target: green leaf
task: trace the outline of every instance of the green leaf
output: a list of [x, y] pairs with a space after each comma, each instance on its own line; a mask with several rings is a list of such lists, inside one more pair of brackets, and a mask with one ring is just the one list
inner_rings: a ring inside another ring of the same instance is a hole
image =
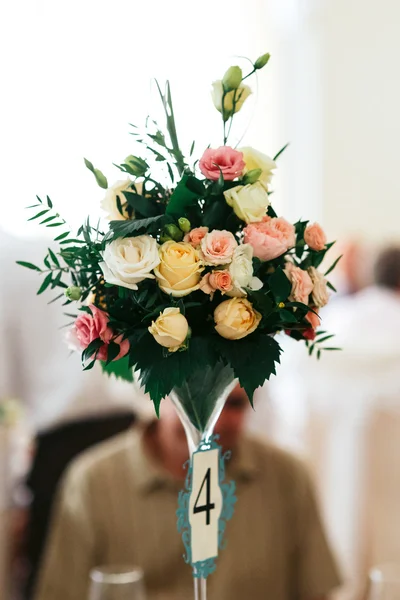
[[326, 351], [342, 351], [342, 348], [336, 347], [324, 347], [323, 350]]
[[174, 183], [174, 179], [175, 180], [173, 171], [171, 166], [167, 161], [167, 166], [170, 178], [172, 183]]
[[83, 368], [83, 371], [86, 371], [92, 369], [96, 362], [96, 358], [94, 358], [90, 363]]
[[285, 307], [294, 307], [299, 309], [305, 312], [306, 313], [310, 311], [313, 312], [318, 315], [315, 311], [306, 304], [299, 302], [285, 302]]
[[256, 332], [240, 340], [230, 341], [218, 336], [215, 339], [215, 345], [234, 370], [235, 375], [239, 380], [240, 384], [245, 390], [252, 404], [254, 391], [265, 382], [264, 381], [270, 378], [271, 374], [276, 374], [276, 363], [280, 363], [280, 357], [281, 349], [277, 341], [270, 336], [261, 334]]
[[[82, 244], [86, 243], [82, 240], [76, 239], [67, 239], [69, 240], [64, 240], [60, 242], [60, 246], [62, 244]], [[58, 238], [55, 238], [55, 242], [56, 241], [59, 239], [61, 239], [61, 236], [58, 236]], [[63, 233], [62, 236], [64, 237], [69, 234], [67, 233]]]
[[282, 321], [286, 323], [296, 323], [299, 321], [298, 320], [295, 315], [291, 312], [287, 310], [283, 309], [282, 308], [279, 312]]
[[199, 196], [204, 196], [206, 192], [205, 187], [203, 181], [200, 180], [194, 176], [190, 175], [187, 177], [186, 184], [187, 188], [195, 194]]
[[37, 295], [39, 295], [43, 293], [47, 288], [50, 284], [52, 280], [52, 273], [49, 273], [45, 278], [37, 293]]
[[337, 292], [337, 290], [333, 285], [331, 282], [327, 281], [327, 284], [326, 282], [327, 287], [331, 289], [332, 291]]
[[[197, 202], [201, 195], [197, 192], [192, 191], [187, 185], [189, 176], [185, 174], [178, 184], [171, 196], [166, 209], [166, 214], [179, 218], [185, 215], [187, 209], [197, 203]], [[194, 177], [190, 180], [193, 184]]]
[[54, 216], [51, 216], [47, 218], [40, 222], [40, 225], [44, 224], [53, 220], [57, 218], [56, 215], [52, 215]]
[[[54, 237], [54, 241], [57, 241], [62, 240], [68, 236], [70, 232], [67, 231], [59, 235], [55, 238]], [[68, 240], [68, 243], [73, 241], [77, 241], [75, 240]], [[65, 241], [62, 243], [66, 243]]]
[[343, 256], [343, 254], [339, 256], [328, 269], [325, 273], [324, 275], [326, 276], [330, 274], [335, 268]]
[[92, 357], [103, 345], [104, 343], [102, 339], [101, 338], [97, 338], [91, 342], [85, 350], [83, 350], [82, 355], [82, 361], [83, 363], [88, 359]]
[[45, 210], [39, 212], [39, 213], [32, 217], [27, 220], [30, 221], [37, 219], [45, 214], [49, 211], [49, 209], [45, 209]]
[[114, 375], [117, 379], [121, 379], [128, 382], [133, 382], [134, 379], [133, 374], [133, 369], [129, 365], [129, 360], [127, 355], [126, 357], [120, 359], [109, 364], [101, 360], [102, 371], [108, 375]]
[[34, 270], [41, 272], [41, 268], [31, 263], [23, 261], [16, 261], [16, 263], [20, 265], [29, 269]]
[[289, 280], [284, 272], [281, 267], [278, 267], [274, 273], [270, 276], [269, 281], [269, 285], [272, 292], [277, 303], [281, 302], [287, 299], [290, 294], [292, 286]]
[[171, 221], [171, 219], [167, 219], [165, 215], [159, 215], [157, 216], [143, 219], [124, 221], [111, 221], [110, 224], [111, 235], [107, 235], [104, 242], [108, 243], [113, 240], [131, 235], [137, 235], [140, 230], [148, 230], [153, 231], [161, 227], [166, 223]]
[[159, 206], [150, 200], [150, 199], [136, 193], [124, 191], [124, 195], [127, 201], [128, 205], [132, 207], [134, 211], [139, 213], [146, 218], [155, 216], [159, 214]]
[[60, 264], [57, 258], [57, 257], [53, 251], [49, 248], [48, 251], [51, 258], [54, 264], [58, 267], [60, 267]]
[[250, 301], [251, 301], [255, 309], [259, 311], [263, 316], [263, 318], [267, 317], [274, 309], [274, 303], [270, 296], [262, 291], [253, 291], [248, 293]]
[[289, 142], [288, 142], [281, 148], [273, 158], [274, 161], [276, 161], [282, 154], [287, 148], [289, 146]]
[[91, 162], [84, 158], [84, 161], [86, 166], [94, 175], [97, 183], [101, 188], [106, 189], [108, 188], [108, 184], [107, 179], [101, 171], [95, 168]]
[[47, 200], [47, 204], [50, 209], [54, 208], [53, 207], [53, 204], [51, 200], [47, 194], [46, 198]]
[[331, 335], [328, 335], [324, 337], [318, 339], [318, 344], [320, 344], [336, 336], [333, 334], [329, 334]]
[[106, 365], [109, 365], [118, 355], [120, 351], [120, 345], [112, 341], [111, 341], [108, 346], [107, 351], [107, 358]]

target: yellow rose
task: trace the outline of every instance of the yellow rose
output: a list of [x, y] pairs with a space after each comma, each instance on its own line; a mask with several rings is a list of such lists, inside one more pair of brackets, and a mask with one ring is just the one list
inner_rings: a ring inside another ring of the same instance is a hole
[[272, 172], [277, 166], [275, 162], [270, 157], [250, 147], [245, 147], [237, 149], [243, 153], [243, 159], [245, 163], [245, 167], [244, 174], [255, 169], [261, 169], [261, 173], [259, 180], [267, 188], [272, 178], [273, 172]]
[[214, 313], [214, 319], [216, 324], [215, 328], [218, 333], [223, 337], [230, 340], [235, 340], [243, 338], [255, 331], [259, 324], [262, 318], [261, 314], [256, 311], [248, 300], [244, 298], [235, 298], [225, 301], [218, 305]]
[[[240, 85], [237, 89], [226, 92], [224, 100], [224, 115], [226, 120], [241, 109], [242, 105], [251, 93], [251, 89], [246, 85]], [[213, 81], [212, 97], [214, 105], [218, 111], [222, 113], [222, 101], [224, 90], [222, 80]]]
[[237, 217], [247, 223], [260, 222], [267, 213], [267, 209], [270, 204], [267, 191], [261, 182], [256, 183], [243, 186], [239, 185], [224, 192], [225, 199], [228, 205], [232, 207]]
[[179, 349], [187, 338], [189, 330], [188, 323], [184, 315], [181, 314], [179, 308], [170, 307], [165, 309], [155, 321], [154, 320], [148, 330], [153, 336], [157, 343], [173, 352]]
[[197, 250], [191, 244], [184, 242], [176, 242], [171, 240], [164, 243], [159, 250], [160, 264], [154, 270], [160, 288], [166, 293], [176, 297], [181, 297], [189, 294], [198, 289], [202, 271], [204, 267]]

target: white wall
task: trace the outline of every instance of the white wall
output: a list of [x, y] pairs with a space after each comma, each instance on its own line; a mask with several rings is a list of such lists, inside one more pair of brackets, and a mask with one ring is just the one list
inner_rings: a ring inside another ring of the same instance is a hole
[[333, 237], [357, 236], [381, 242], [400, 236], [400, 181], [399, 172], [400, 114], [400, 38], [399, 33], [400, 3], [396, 0], [270, 0], [274, 20], [274, 42], [281, 68], [279, 75], [281, 104], [279, 114], [281, 132], [293, 142], [286, 159], [282, 201], [293, 217], [305, 215], [320, 219]]

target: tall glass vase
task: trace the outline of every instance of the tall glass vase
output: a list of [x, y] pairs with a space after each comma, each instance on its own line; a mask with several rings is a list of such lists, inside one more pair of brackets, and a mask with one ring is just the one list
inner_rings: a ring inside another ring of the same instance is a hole
[[[222, 363], [218, 362], [213, 366], [197, 369], [181, 386], [174, 387], [170, 395], [172, 401], [185, 430], [191, 461], [193, 454], [199, 447], [202, 442], [207, 442], [213, 434], [215, 426], [229, 395], [236, 385], [236, 381], [232, 369]], [[207, 600], [207, 579], [194, 576], [194, 600]]]

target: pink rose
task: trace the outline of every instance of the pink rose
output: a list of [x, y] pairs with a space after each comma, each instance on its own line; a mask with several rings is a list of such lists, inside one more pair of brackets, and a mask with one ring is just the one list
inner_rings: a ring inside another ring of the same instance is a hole
[[204, 236], [201, 242], [201, 249], [205, 263], [211, 265], [219, 265], [231, 263], [234, 251], [238, 244], [235, 238], [231, 232], [224, 230], [213, 230]]
[[184, 236], [184, 241], [189, 243], [194, 247], [195, 247], [199, 246], [202, 240], [207, 233], [208, 233], [209, 229], [208, 227], [198, 227], [193, 229], [188, 233]]
[[289, 298], [290, 301], [300, 302], [304, 304], [308, 304], [309, 296], [313, 289], [313, 284], [309, 274], [305, 271], [291, 263], [287, 262], [284, 271], [293, 286]]
[[274, 259], [282, 255], [295, 245], [295, 227], [283, 218], [274, 218], [264, 217], [263, 222], [254, 223], [247, 225], [244, 229], [244, 241], [252, 246], [254, 251], [254, 256], [265, 261]]
[[223, 294], [232, 290], [233, 286], [231, 274], [226, 270], [216, 270], [206, 274], [203, 278], [200, 284], [200, 288], [203, 292], [211, 295], [217, 290], [221, 291]]
[[306, 227], [304, 234], [304, 239], [309, 248], [316, 251], [320, 251], [325, 249], [327, 240], [325, 233], [321, 227], [317, 222]]
[[309, 311], [306, 315], [305, 319], [306, 319], [314, 330], [320, 325], [320, 319], [318, 315], [311, 311]]
[[245, 163], [243, 159], [243, 153], [228, 146], [222, 146], [217, 149], [206, 149], [202, 157], [199, 162], [199, 167], [204, 176], [208, 179], [213, 181], [217, 181], [222, 173], [224, 180], [229, 181], [233, 180], [241, 175], [245, 167]]
[[114, 360], [116, 360], [126, 355], [129, 350], [129, 340], [122, 340], [122, 335], [118, 336], [117, 338], [113, 339], [114, 334], [112, 330], [109, 326], [109, 318], [108, 314], [93, 305], [89, 305], [92, 314], [84, 312], [76, 319], [74, 326], [76, 337], [82, 349], [86, 349], [92, 341], [100, 338], [104, 343], [100, 348], [97, 354], [97, 360], [107, 360], [108, 350], [108, 344], [112, 341], [120, 345], [120, 351], [118, 355]]

